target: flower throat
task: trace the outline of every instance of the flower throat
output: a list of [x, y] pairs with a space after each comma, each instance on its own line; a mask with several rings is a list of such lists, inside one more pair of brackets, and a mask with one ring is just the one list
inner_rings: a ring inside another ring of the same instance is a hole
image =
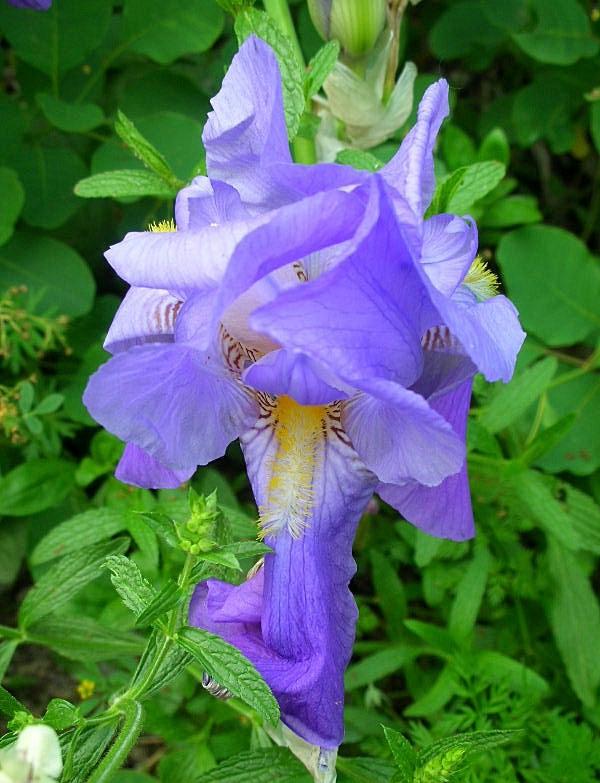
[[259, 508], [261, 536], [276, 535], [286, 530], [294, 538], [298, 538], [306, 527], [314, 504], [313, 480], [322, 456], [322, 442], [326, 433], [327, 406], [307, 406], [298, 404], [289, 396], [279, 396], [276, 401], [273, 413], [276, 450], [270, 466], [271, 476], [268, 485], [264, 504]]

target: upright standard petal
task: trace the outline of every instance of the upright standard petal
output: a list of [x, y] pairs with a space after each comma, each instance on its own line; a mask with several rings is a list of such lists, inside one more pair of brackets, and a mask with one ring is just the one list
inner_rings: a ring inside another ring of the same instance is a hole
[[[305, 482], [311, 493], [303, 534], [295, 538], [285, 527], [265, 540], [275, 551], [265, 557], [264, 574], [255, 575], [248, 586], [226, 587], [211, 582], [198, 586], [191, 605], [191, 622], [218, 633], [241, 649], [255, 664], [278, 698], [283, 722], [303, 739], [323, 749], [335, 749], [343, 739], [344, 671], [351, 655], [357, 611], [347, 585], [355, 570], [351, 549], [356, 525], [372, 493], [375, 480], [358, 459], [343, 432], [335, 409], [296, 406], [279, 412], [276, 404], [241, 441], [258, 506], [285, 515], [290, 502], [280, 503], [272, 496], [279, 477], [287, 479], [284, 492], [301, 491], [300, 483]], [[295, 434], [302, 443], [312, 438], [313, 447], [292, 455], [283, 453], [287, 437], [281, 433], [281, 419], [294, 410], [298, 415], [297, 426], [305, 431]], [[249, 604], [254, 608], [256, 597], [261, 596], [260, 621], [248, 619], [248, 591], [255, 593]], [[296, 405], [289, 400], [283, 405]]]
[[[273, 204], [278, 197], [269, 174], [271, 164], [291, 162], [283, 105], [281, 75], [275, 54], [269, 46], [254, 35], [247, 39], [233, 59], [220, 91], [211, 101], [213, 108], [203, 132], [203, 140], [206, 151], [207, 170], [210, 177], [227, 182], [239, 192], [244, 202], [259, 208]], [[280, 184], [283, 193], [287, 189]]]
[[192, 466], [205, 464], [223, 455], [226, 447], [253, 423], [257, 414], [254, 402], [238, 383], [207, 365], [204, 355], [185, 344], [137, 346], [115, 356], [91, 377], [84, 395], [84, 402], [91, 415], [108, 430], [127, 443], [134, 443], [171, 471], [188, 470]]
[[175, 205], [175, 217], [178, 231], [197, 231], [208, 226], [214, 226], [226, 222], [245, 219], [249, 217], [248, 212], [242, 203], [239, 193], [228, 184], [202, 176], [198, 176], [186, 187], [179, 191]]
[[471, 218], [464, 219], [450, 214], [441, 214], [424, 221], [420, 258], [420, 262], [433, 285], [445, 295], [450, 296], [464, 279], [476, 255], [478, 246], [478, 234], [475, 222]]
[[448, 85], [445, 79], [440, 79], [427, 89], [420, 103], [416, 123], [403, 141], [397, 153], [392, 159], [380, 172], [387, 182], [405, 198], [419, 218], [424, 214], [431, 201], [435, 187], [435, 180], [433, 160], [433, 149], [438, 132], [442, 122], [448, 113]]
[[347, 383], [358, 385], [361, 379], [372, 376], [411, 385], [421, 373], [421, 337], [424, 322], [432, 316], [430, 301], [405, 239], [389, 202], [383, 181], [373, 177], [364, 221], [371, 227], [347, 258], [321, 277], [283, 293], [271, 303], [258, 309], [251, 319], [251, 324], [287, 348], [301, 352], [329, 368]]

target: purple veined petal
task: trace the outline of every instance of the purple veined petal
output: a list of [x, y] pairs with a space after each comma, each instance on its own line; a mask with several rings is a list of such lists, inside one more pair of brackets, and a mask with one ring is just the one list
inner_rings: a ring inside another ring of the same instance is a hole
[[242, 203], [239, 193], [228, 184], [202, 176], [198, 176], [186, 187], [179, 191], [175, 205], [175, 217], [178, 230], [183, 231], [197, 231], [208, 226], [214, 226], [225, 222], [243, 220], [249, 217], [248, 212]]
[[337, 382], [325, 369], [305, 355], [280, 349], [270, 352], [246, 369], [242, 377], [244, 384], [276, 396], [283, 395], [289, 396], [301, 405], [321, 405], [344, 399], [348, 396], [346, 392], [329, 384]]
[[350, 193], [334, 190], [313, 195], [269, 213], [263, 224], [251, 232], [237, 245], [222, 281], [214, 315], [215, 328], [234, 301], [256, 283], [275, 271], [317, 251], [345, 241], [353, 236], [362, 219], [365, 208], [364, 199], [357, 191]]
[[253, 35], [244, 43], [234, 58], [224, 79], [221, 90], [211, 101], [213, 108], [203, 131], [203, 141], [206, 151], [207, 170], [210, 177], [230, 183], [240, 194], [243, 201], [258, 207], [272, 206], [282, 199], [277, 190], [287, 193], [287, 188], [280, 184], [275, 187], [268, 172], [271, 164], [291, 162], [283, 105], [281, 75], [275, 54], [267, 44]]
[[457, 473], [465, 463], [465, 444], [457, 435], [446, 419], [434, 410], [423, 397], [390, 381], [372, 379], [362, 384], [363, 393], [358, 394], [344, 404], [342, 421], [355, 449], [368, 468], [376, 474], [382, 483], [402, 484], [410, 480], [429, 486], [437, 486], [446, 478]]
[[[320, 452], [305, 457], [313, 463], [312, 482], [313, 500], [302, 536], [294, 538], [285, 530], [266, 540], [275, 552], [265, 556], [264, 574], [259, 573], [242, 587], [217, 586], [213, 581], [196, 588], [190, 609], [191, 622], [221, 635], [253, 661], [278, 699], [284, 724], [306, 741], [324, 749], [336, 748], [343, 739], [344, 672], [351, 655], [357, 612], [348, 584], [355, 570], [352, 554], [352, 543], [357, 523], [372, 494], [375, 479], [364, 467], [343, 436], [337, 435], [329, 424], [327, 438], [315, 438]], [[273, 474], [281, 469], [289, 471], [289, 481], [298, 482], [297, 473], [286, 461], [277, 463], [278, 442], [269, 418], [261, 417], [256, 427], [243, 436], [242, 445], [258, 507], [269, 507]], [[262, 598], [260, 623], [241, 621], [258, 595]], [[254, 599], [248, 599], [247, 591], [254, 592]], [[218, 588], [218, 599], [212, 595]], [[243, 591], [238, 602], [237, 591]]]
[[186, 470], [171, 470], [160, 463], [149, 454], [137, 446], [131, 443], [126, 445], [124, 452], [116, 468], [115, 477], [122, 482], [143, 488], [160, 489], [175, 489], [181, 486], [185, 481], [189, 480], [196, 470], [196, 465]]
[[23, 8], [41, 11], [49, 10], [52, 4], [52, 0], [8, 0], [9, 3], [14, 6], [19, 8]]
[[[383, 499], [399, 511], [408, 521], [431, 535], [458, 541], [466, 540], [472, 537], [475, 531], [466, 462], [458, 473], [447, 478], [437, 487], [427, 487], [413, 482], [402, 486], [387, 484], [380, 485], [378, 492]], [[459, 385], [430, 400], [431, 406], [451, 424], [458, 437], [464, 440], [466, 433], [466, 425], [471, 395], [472, 379], [468, 378]]]
[[476, 223], [470, 218], [464, 219], [453, 215], [441, 214], [424, 221], [420, 262], [432, 283], [441, 293], [450, 296], [465, 277], [476, 255], [478, 246], [478, 237]]
[[479, 303], [473, 294], [461, 285], [451, 297], [446, 297], [433, 286], [429, 286], [431, 298], [440, 315], [440, 319], [460, 342], [464, 350], [488, 381], [509, 381], [513, 374], [517, 355], [526, 336], [520, 325], [516, 308], [505, 296], [500, 295]]
[[447, 327], [434, 327], [426, 331], [422, 339], [424, 354], [423, 373], [410, 389], [430, 402], [463, 384], [466, 381], [471, 379], [478, 370], [460, 344]]
[[384, 378], [410, 386], [418, 377], [422, 367], [421, 335], [424, 321], [431, 318], [433, 313], [427, 291], [418, 272], [388, 199], [382, 181], [375, 177], [371, 180], [370, 195], [365, 221], [370, 228], [350, 256], [319, 278], [281, 294], [275, 301], [257, 310], [251, 318], [251, 323], [257, 331], [266, 333], [284, 347], [305, 354], [328, 368], [347, 383], [360, 387], [361, 379], [373, 377]]
[[131, 347], [149, 342], [173, 342], [175, 324], [182, 302], [166, 290], [136, 287], [131, 287], [120, 305], [107, 334], [104, 344], [104, 349], [113, 354], [126, 350]]
[[192, 465], [203, 465], [223, 455], [227, 446], [252, 424], [258, 413], [253, 400], [236, 381], [207, 367], [204, 354], [185, 345], [150, 345], [134, 347], [113, 357], [90, 378], [84, 396], [84, 402], [91, 415], [108, 430], [127, 443], [134, 443], [171, 470], [187, 470]]
[[393, 188], [397, 189], [410, 205], [417, 216], [421, 217], [429, 206], [435, 187], [435, 181], [433, 161], [433, 149], [438, 132], [442, 122], [448, 113], [448, 84], [445, 79], [440, 79], [428, 88], [419, 105], [416, 123], [405, 138], [396, 154], [380, 173]]

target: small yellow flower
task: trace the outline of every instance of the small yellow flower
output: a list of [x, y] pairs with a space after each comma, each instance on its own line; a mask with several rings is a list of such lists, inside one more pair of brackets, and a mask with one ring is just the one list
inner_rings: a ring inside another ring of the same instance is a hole
[[76, 689], [79, 696], [82, 701], [91, 698], [95, 691], [96, 685], [94, 681], [87, 679], [83, 679], [78, 685]]

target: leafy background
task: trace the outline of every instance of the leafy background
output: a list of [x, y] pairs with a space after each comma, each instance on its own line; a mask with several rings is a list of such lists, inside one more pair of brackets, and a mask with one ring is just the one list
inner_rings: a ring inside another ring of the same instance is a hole
[[[509, 743], [479, 756], [460, 778], [471, 782], [586, 783], [600, 776], [600, 609], [596, 595], [600, 573], [600, 379], [598, 369], [600, 278], [600, 13], [594, 3], [565, 0], [425, 0], [407, 12], [400, 57], [417, 63], [416, 99], [440, 74], [450, 79], [455, 106], [438, 143], [436, 209], [471, 213], [479, 221], [482, 252], [519, 308], [528, 336], [513, 382], [492, 387], [478, 379], [469, 429], [469, 464], [478, 535], [476, 541], [457, 545], [420, 534], [383, 504], [374, 505], [360, 525], [355, 550], [359, 570], [352, 586], [361, 609], [354, 658], [347, 674], [346, 739], [339, 764], [340, 782], [391, 780], [400, 755], [392, 732], [385, 736], [381, 724], [403, 733], [417, 749], [464, 731], [522, 729]], [[161, 512], [177, 520], [185, 518], [187, 502], [184, 490], [154, 493], [123, 486], [111, 476], [122, 446], [95, 426], [80, 402], [87, 377], [106, 357], [100, 344], [125, 288], [109, 271], [101, 253], [126, 232], [170, 216], [172, 194], [204, 166], [200, 137], [209, 103], [237, 46], [232, 23], [212, 0], [56, 0], [50, 13], [36, 14], [0, 4], [2, 83], [0, 94], [0, 636], [0, 675], [20, 704], [1, 691], [0, 706], [9, 718], [22, 705], [39, 717], [52, 701], [46, 720], [74, 740], [69, 730], [128, 682], [145, 641], [135, 617], [115, 592], [104, 564], [108, 556], [117, 590], [122, 552], [159, 592], [178, 572], [184, 554], [170, 547], [137, 512]], [[260, 714], [238, 699], [219, 703], [200, 687], [202, 668], [185, 660], [180, 675], [146, 701], [144, 732], [117, 781], [302, 781], [306, 776], [287, 752], [269, 748]], [[200, 494], [217, 488], [231, 542], [252, 540], [254, 510], [239, 451], [233, 446], [223, 460], [198, 472], [193, 483]], [[302, 0], [291, 5], [307, 60], [321, 45]], [[367, 155], [348, 154], [345, 160], [374, 167], [389, 158], [414, 118], [395, 137]], [[159, 151], [150, 161], [134, 157], [135, 134], [127, 120]], [[103, 741], [99, 727], [77, 758], [83, 769]], [[429, 767], [418, 780], [449, 781], [457, 772]]]

